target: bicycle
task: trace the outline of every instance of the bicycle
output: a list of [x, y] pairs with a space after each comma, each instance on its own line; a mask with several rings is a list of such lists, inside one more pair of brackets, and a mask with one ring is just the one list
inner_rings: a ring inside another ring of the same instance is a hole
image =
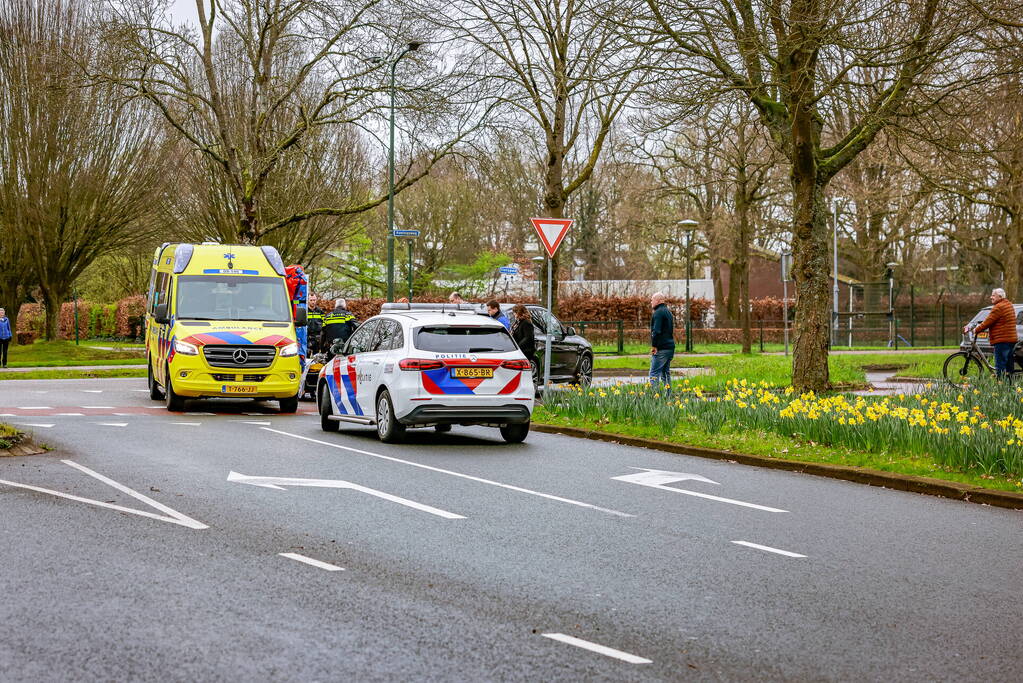
[[[985, 376], [990, 377], [995, 375], [995, 368], [988, 362], [987, 358], [977, 347], [977, 339], [976, 334], [970, 334], [970, 347], [967, 351], [960, 350], [949, 355], [944, 362], [942, 373], [945, 380], [951, 384], [956, 385], [964, 383], [971, 383], [975, 384], [978, 379]], [[1010, 380], [1019, 375], [1023, 375], [1023, 369], [1013, 370], [1010, 374]]]

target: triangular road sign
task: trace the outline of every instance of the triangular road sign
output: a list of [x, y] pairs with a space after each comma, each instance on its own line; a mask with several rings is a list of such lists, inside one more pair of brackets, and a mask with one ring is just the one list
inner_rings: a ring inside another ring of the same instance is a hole
[[540, 218], [532, 218], [530, 219], [542, 242], [549, 256], [553, 258], [557, 250], [575, 220], [571, 219]]

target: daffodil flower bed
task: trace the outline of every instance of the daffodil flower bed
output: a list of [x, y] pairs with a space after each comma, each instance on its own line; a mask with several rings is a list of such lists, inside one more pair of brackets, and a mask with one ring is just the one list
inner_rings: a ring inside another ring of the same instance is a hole
[[722, 392], [712, 395], [684, 380], [668, 389], [639, 384], [617, 384], [605, 387], [572, 387], [553, 396], [543, 406], [550, 415], [598, 423], [622, 423], [655, 427], [663, 437], [670, 437], [683, 425], [696, 425], [711, 436], [722, 430], [768, 432], [791, 438], [801, 444], [819, 444], [858, 452], [926, 458], [944, 469], [988, 477], [1013, 478], [1018, 487], [1023, 462], [1023, 389], [990, 381], [974, 386], [927, 385], [921, 394], [877, 396], [795, 394], [791, 387], [779, 388], [764, 382], [753, 383], [743, 379], [730, 379]]

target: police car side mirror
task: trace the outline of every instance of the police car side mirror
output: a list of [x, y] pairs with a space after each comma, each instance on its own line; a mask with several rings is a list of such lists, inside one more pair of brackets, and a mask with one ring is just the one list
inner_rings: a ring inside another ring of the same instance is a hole
[[165, 324], [169, 323], [168, 308], [168, 303], [161, 303], [156, 306], [154, 310], [154, 319], [157, 324]]
[[307, 310], [303, 308], [300, 308], [296, 311], [294, 324], [299, 327], [306, 326], [308, 321], [308, 317]]

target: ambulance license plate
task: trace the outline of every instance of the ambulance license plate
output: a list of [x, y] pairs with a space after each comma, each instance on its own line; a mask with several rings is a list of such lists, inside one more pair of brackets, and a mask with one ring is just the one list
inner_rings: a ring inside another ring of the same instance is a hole
[[494, 368], [490, 367], [456, 367], [451, 369], [451, 376], [454, 378], [469, 378], [473, 379], [478, 378], [486, 379], [493, 378], [494, 374]]
[[257, 387], [253, 386], [229, 385], [222, 385], [222, 394], [252, 394], [257, 393]]

